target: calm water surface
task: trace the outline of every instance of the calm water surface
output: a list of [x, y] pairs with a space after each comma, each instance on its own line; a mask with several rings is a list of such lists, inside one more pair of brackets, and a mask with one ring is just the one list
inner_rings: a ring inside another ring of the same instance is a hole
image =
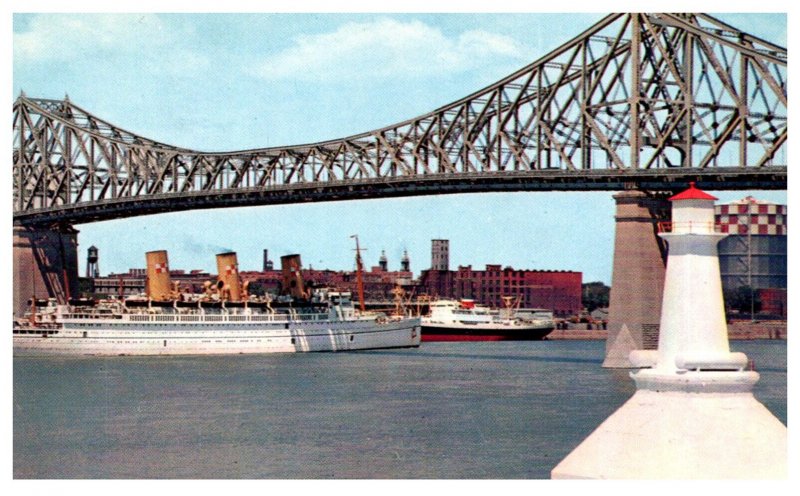
[[[15, 478], [335, 478], [533, 479], [548, 478], [551, 469], [635, 392], [627, 371], [603, 369], [604, 341], [545, 341], [500, 343], [424, 343], [420, 349], [279, 355], [191, 357], [14, 358], [13, 472]], [[786, 341], [738, 341], [731, 346], [754, 359], [761, 376], [754, 395], [786, 424]]]

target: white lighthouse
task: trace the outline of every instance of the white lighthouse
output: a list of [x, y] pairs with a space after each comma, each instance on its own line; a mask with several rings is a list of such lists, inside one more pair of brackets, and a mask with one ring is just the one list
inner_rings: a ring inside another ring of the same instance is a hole
[[672, 197], [672, 222], [663, 225], [659, 234], [669, 245], [657, 351], [632, 351], [630, 361], [641, 370], [631, 374], [638, 391], [551, 471], [552, 478], [649, 479], [682, 479], [787, 478], [787, 428], [752, 395], [752, 388], [759, 378], [758, 372], [745, 370], [749, 359], [744, 354], [730, 352], [716, 245], [725, 236], [714, 230], [714, 197], [696, 188], [693, 182], [689, 189]]

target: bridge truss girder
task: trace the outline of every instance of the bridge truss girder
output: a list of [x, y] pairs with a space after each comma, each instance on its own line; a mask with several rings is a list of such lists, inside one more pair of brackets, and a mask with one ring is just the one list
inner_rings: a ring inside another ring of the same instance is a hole
[[43, 100], [20, 96], [14, 104], [14, 219], [19, 224], [84, 222], [178, 209], [474, 191], [621, 189], [625, 188], [670, 189], [670, 182], [698, 179], [711, 189], [786, 189], [787, 91], [786, 49], [753, 37], [704, 14], [612, 14], [550, 53], [491, 86], [434, 111], [402, 123], [347, 138], [306, 145], [220, 153], [199, 152], [160, 143], [130, 133], [96, 117], [67, 100]]

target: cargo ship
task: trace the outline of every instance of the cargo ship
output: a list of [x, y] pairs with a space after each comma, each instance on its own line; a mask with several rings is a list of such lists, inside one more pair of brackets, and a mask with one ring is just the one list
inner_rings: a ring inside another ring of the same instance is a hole
[[31, 308], [26, 317], [13, 322], [13, 351], [15, 355], [187, 355], [313, 352], [418, 347], [421, 339], [420, 318], [360, 311], [355, 308], [351, 293], [326, 289], [313, 290], [304, 286], [300, 269], [300, 255], [282, 256], [283, 286], [288, 293], [275, 298], [248, 295], [248, 284], [240, 282], [235, 252], [217, 255], [219, 278], [216, 284], [207, 281], [204, 292], [197, 294], [184, 293], [170, 279], [166, 251], [147, 252], [147, 288], [145, 294], [121, 299], [72, 301], [68, 304], [60, 304], [53, 300], [31, 300]]
[[438, 300], [430, 303], [430, 314], [421, 318], [422, 330], [422, 341], [492, 341], [515, 340], [542, 340], [555, 328], [552, 312], [541, 309], [518, 309], [508, 304], [509, 300], [505, 298], [507, 304], [505, 309], [496, 310], [476, 304], [471, 300]]

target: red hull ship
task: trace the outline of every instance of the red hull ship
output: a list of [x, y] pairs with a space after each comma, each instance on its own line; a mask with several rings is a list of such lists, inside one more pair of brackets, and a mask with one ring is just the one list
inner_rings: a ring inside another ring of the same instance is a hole
[[515, 310], [508, 306], [505, 310], [498, 311], [477, 305], [471, 300], [439, 300], [430, 304], [430, 315], [422, 318], [422, 341], [494, 341], [517, 340], [540, 340], [546, 337], [555, 327], [551, 312], [539, 309], [525, 310]]

